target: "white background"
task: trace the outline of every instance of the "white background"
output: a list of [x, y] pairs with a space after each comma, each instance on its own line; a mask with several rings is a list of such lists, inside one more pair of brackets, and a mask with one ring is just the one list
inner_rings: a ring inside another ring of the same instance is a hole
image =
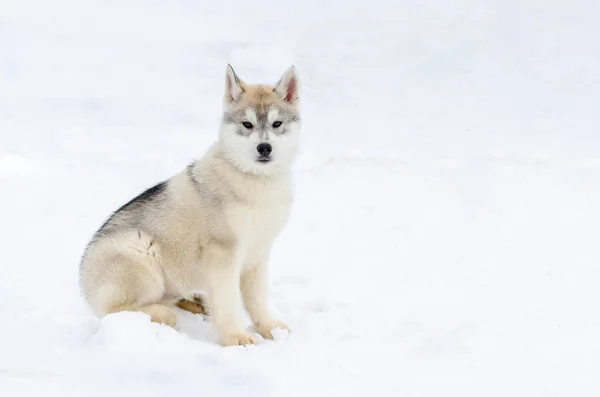
[[[578, 396], [600, 396], [600, 3], [596, 1], [470, 0], [316, 1], [72, 0], [0, 0], [0, 395], [5, 396], [314, 396]], [[217, 135], [227, 62], [248, 82], [274, 83], [288, 66], [296, 64], [302, 83], [303, 118], [302, 153], [295, 168], [297, 197], [292, 218], [276, 244], [271, 271], [271, 307], [294, 331], [250, 348], [220, 348], [208, 320], [179, 311], [182, 332], [149, 322], [144, 314], [124, 313], [97, 320], [79, 297], [77, 264], [90, 237], [112, 211], [143, 190], [181, 170], [192, 159], [201, 156]]]

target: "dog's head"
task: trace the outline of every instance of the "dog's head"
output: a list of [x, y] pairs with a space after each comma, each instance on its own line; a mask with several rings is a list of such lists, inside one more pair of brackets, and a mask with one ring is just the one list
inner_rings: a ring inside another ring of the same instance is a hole
[[294, 66], [290, 67], [274, 85], [246, 84], [237, 76], [232, 67], [227, 65], [224, 107], [220, 136], [220, 144], [223, 152], [229, 161], [242, 171], [257, 174], [270, 174], [289, 169], [296, 155], [301, 122], [299, 108], [299, 80]]

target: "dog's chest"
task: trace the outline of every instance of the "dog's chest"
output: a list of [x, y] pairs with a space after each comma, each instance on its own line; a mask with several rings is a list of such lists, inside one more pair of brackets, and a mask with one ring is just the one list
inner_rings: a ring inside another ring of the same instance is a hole
[[255, 245], [259, 245], [263, 243], [269, 244], [276, 236], [280, 232], [288, 217], [291, 204], [291, 200], [285, 195], [273, 195], [266, 195], [259, 200], [249, 203], [242, 202], [233, 204], [228, 208], [227, 213], [228, 226], [235, 235], [238, 242], [249, 248]]

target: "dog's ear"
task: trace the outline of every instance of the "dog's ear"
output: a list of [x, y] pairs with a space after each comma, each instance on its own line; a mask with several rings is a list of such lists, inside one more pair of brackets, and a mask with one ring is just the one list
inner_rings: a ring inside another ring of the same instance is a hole
[[225, 99], [227, 103], [230, 103], [238, 101], [244, 91], [244, 84], [238, 77], [230, 64], [228, 63], [226, 73], [226, 82]]
[[289, 103], [294, 105], [298, 103], [300, 88], [300, 84], [298, 76], [296, 71], [295, 66], [290, 66], [283, 75], [275, 85], [274, 90], [282, 99]]

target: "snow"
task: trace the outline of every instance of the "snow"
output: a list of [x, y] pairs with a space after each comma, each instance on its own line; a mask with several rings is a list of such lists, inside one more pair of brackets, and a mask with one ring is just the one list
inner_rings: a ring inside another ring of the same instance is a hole
[[[546, 2], [530, 0], [380, 1], [218, 1], [0, 0], [0, 350], [0, 396], [148, 396], [181, 395], [234, 396], [598, 396], [600, 392], [600, 278], [600, 37], [598, 1]], [[77, 273], [82, 249], [109, 213], [145, 188], [171, 175], [203, 153], [216, 136], [227, 62], [247, 81], [274, 82], [292, 62], [303, 82], [303, 150], [296, 167], [296, 199], [293, 216], [274, 248], [271, 270], [271, 307], [293, 330], [248, 348], [221, 348], [207, 318], [180, 311], [181, 332], [153, 323], [142, 313], [119, 313], [97, 320], [79, 296]]]

